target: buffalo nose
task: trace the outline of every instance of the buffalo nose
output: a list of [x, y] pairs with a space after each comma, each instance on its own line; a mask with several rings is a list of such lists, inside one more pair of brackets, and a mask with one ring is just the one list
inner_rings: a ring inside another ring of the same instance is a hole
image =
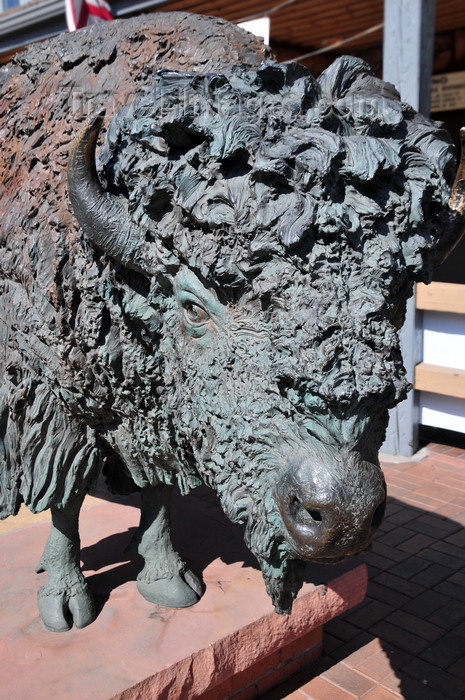
[[331, 526], [335, 515], [333, 507], [329, 504], [315, 498], [306, 499], [299, 495], [293, 494], [288, 504], [288, 518], [296, 525], [301, 525], [308, 528], [312, 528], [317, 532], [322, 530]]
[[316, 459], [300, 461], [289, 468], [280, 480], [277, 489], [278, 505], [285, 528], [285, 536], [297, 556], [309, 559], [337, 559], [344, 558], [367, 547], [383, 518], [386, 500], [384, 479], [378, 465], [351, 457], [343, 465], [341, 460]]

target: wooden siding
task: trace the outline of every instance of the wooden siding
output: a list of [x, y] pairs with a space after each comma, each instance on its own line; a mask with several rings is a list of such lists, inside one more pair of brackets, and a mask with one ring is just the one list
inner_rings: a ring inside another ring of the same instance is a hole
[[[383, 0], [335, 0], [323, 6], [315, 0], [298, 0], [292, 4], [286, 5], [271, 15], [271, 43], [294, 46], [298, 49], [316, 50], [361, 32], [383, 21]], [[152, 8], [165, 11], [180, 10], [219, 16], [235, 22], [254, 16], [266, 15], [268, 11], [282, 3], [272, 0], [233, 0], [229, 2], [222, 0], [168, 0]], [[436, 0], [436, 33], [465, 27], [465, 0]], [[382, 29], [375, 33], [355, 40], [346, 46], [352, 49], [380, 44], [382, 40]]]
[[429, 285], [418, 284], [417, 288], [416, 305], [418, 309], [425, 310], [454, 313], [465, 314], [465, 285], [448, 283], [434, 282]]
[[[383, 22], [383, 0], [333, 0], [322, 5], [318, 0], [297, 0], [286, 5], [286, 0], [230, 0], [157, 0], [145, 4], [143, 12], [172, 11], [178, 10], [223, 17], [228, 20], [236, 22], [252, 17], [268, 14], [273, 8], [280, 7], [277, 11], [271, 13], [271, 28], [270, 43], [279, 60], [291, 60], [303, 54], [324, 48], [355, 35]], [[465, 0], [436, 0], [436, 33], [465, 28]], [[325, 68], [331, 58], [342, 53], [356, 54], [372, 47], [379, 47], [382, 43], [382, 29], [354, 40], [324, 57], [318, 57], [302, 61], [317, 73]], [[124, 2], [120, 9], [118, 0], [111, 0], [116, 15], [124, 17], [140, 13], [140, 9], [132, 10], [130, 4]], [[0, 64], [4, 64], [22, 43], [18, 43], [0, 53]], [[26, 5], [3, 14], [3, 18], [12, 16], [18, 11], [30, 6]], [[43, 5], [40, 1], [31, 3], [31, 7]], [[134, 8], [140, 8], [140, 3], [134, 2]], [[45, 24], [46, 36], [50, 33]], [[366, 60], [373, 61], [367, 54]], [[24, 43], [32, 40], [25, 38]], [[40, 38], [40, 33], [33, 37]]]
[[[421, 362], [415, 367], [414, 389], [461, 399], [465, 399], [465, 370]], [[430, 285], [417, 284], [416, 307], [421, 310], [448, 313], [465, 314], [465, 285], [435, 282]]]
[[445, 367], [421, 362], [415, 367], [415, 389], [457, 398], [465, 399], [465, 370]]

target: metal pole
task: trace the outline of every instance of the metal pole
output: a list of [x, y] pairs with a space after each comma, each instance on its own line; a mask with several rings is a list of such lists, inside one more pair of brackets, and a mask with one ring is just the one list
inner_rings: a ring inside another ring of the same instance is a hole
[[[383, 79], [393, 83], [399, 91], [402, 99], [427, 116], [430, 110], [431, 81], [434, 52], [435, 0], [384, 0]], [[410, 456], [418, 449], [418, 436], [419, 414], [418, 404], [413, 390], [406, 400], [390, 412], [390, 419], [386, 439], [381, 451], [386, 453]], [[403, 355], [409, 381], [413, 384], [415, 365], [421, 360], [422, 344], [421, 314], [416, 311], [414, 299], [409, 299], [405, 323], [400, 334]]]

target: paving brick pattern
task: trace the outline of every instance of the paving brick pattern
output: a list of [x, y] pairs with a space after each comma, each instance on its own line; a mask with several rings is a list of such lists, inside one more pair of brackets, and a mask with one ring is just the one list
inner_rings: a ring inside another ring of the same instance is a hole
[[384, 462], [383, 467], [388, 485], [389, 503], [385, 518], [371, 550], [360, 557], [368, 566], [370, 580], [367, 597], [364, 602], [326, 625], [323, 643], [324, 653], [320, 660], [308, 670], [262, 697], [266, 700], [396, 700], [464, 700], [465, 693], [465, 450], [430, 443], [424, 457], [410, 462]]

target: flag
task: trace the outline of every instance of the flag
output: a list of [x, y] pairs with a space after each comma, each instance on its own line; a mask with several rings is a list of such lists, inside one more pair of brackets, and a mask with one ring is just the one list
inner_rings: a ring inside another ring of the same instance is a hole
[[113, 20], [109, 3], [104, 0], [65, 0], [66, 15], [68, 30], [71, 31], [105, 20]]

